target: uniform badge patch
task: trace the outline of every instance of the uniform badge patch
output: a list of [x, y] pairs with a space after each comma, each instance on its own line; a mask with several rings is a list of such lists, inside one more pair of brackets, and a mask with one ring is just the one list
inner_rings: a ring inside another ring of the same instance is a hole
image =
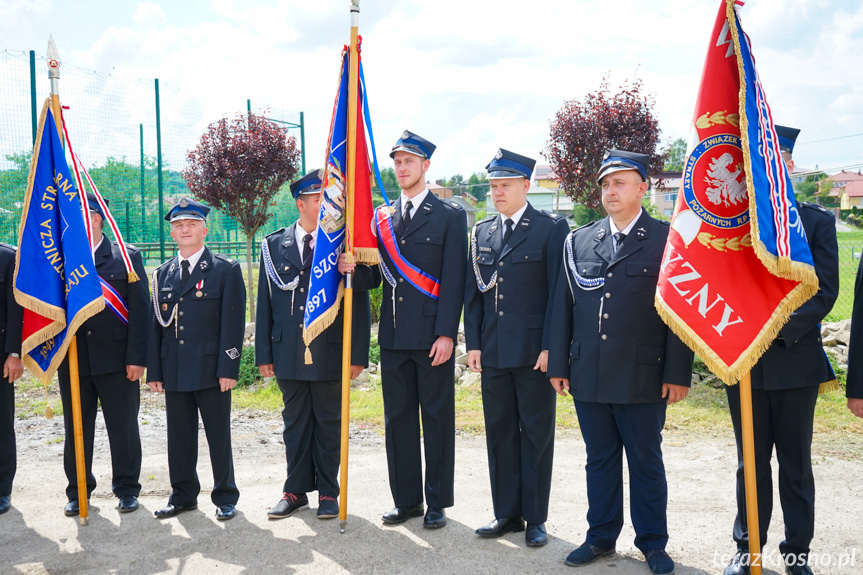
[[237, 348], [232, 348], [227, 350], [224, 352], [228, 355], [230, 359], [234, 360], [240, 357], [240, 353], [238, 352]]

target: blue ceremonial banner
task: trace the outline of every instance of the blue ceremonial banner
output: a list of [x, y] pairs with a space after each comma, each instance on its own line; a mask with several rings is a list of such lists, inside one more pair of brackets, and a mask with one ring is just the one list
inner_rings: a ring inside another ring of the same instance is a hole
[[[343, 52], [339, 80], [339, 87], [335, 101], [327, 150], [327, 163], [321, 176], [322, 188], [317, 233], [315, 242], [308, 296], [304, 312], [304, 327], [303, 338], [307, 348], [305, 362], [312, 363], [308, 345], [336, 320], [344, 291], [343, 276], [338, 270], [338, 260], [347, 243], [357, 263], [376, 265], [379, 261], [376, 238], [372, 229], [371, 173], [379, 174], [374, 157], [374, 147], [362, 68], [360, 59], [357, 92], [355, 180], [353, 202], [346, 202], [347, 182], [349, 72], [349, 53], [347, 47]], [[353, 212], [354, 224], [353, 237], [346, 237], [346, 208]], [[371, 144], [372, 157], [370, 162], [367, 140]]]
[[749, 38], [742, 29], [737, 9], [731, 8], [727, 10], [736, 52], [740, 82], [740, 127], [751, 214], [755, 214], [751, 221], [751, 233], [756, 253], [769, 272], [786, 279], [817, 285], [818, 281], [803, 225], [799, 215], [792, 185], [781, 151], [770, 107], [755, 65]]
[[39, 124], [38, 137], [34, 149], [20, 226], [14, 289], [16, 299], [24, 308], [24, 323], [22, 337], [22, 359], [29, 370], [45, 383], [50, 380], [65, 357], [71, 338], [82, 323], [103, 309], [105, 305], [100, 280], [96, 272], [83, 214], [81, 197], [72, 180], [49, 101], [45, 100]]

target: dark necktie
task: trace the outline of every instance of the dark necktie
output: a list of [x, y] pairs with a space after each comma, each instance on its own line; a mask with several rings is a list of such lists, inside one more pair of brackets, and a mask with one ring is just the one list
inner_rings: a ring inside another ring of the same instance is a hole
[[410, 200], [405, 203], [405, 210], [402, 221], [403, 221], [402, 230], [402, 234], [406, 233], [411, 221], [412, 202]]
[[622, 232], [618, 232], [613, 235], [615, 241], [614, 252], [616, 253], [619, 249], [627, 235]]
[[189, 260], [185, 259], [181, 262], [182, 273], [181, 271], [181, 281], [184, 286], [188, 280], [190, 276], [190, 264]]
[[304, 244], [303, 248], [302, 257], [303, 264], [306, 264], [308, 262], [313, 250], [312, 242], [313, 238], [311, 234], [306, 234], [304, 237]]
[[509, 218], [505, 220], [505, 229], [503, 237], [503, 244], [506, 245], [511, 237], [513, 231], [513, 227], [514, 223], [512, 219]]

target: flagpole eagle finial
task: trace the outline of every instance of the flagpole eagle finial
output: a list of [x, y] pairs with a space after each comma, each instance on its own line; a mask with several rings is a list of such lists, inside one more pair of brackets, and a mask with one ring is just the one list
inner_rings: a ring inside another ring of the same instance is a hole
[[56, 44], [52, 36], [49, 35], [49, 40], [46, 54], [49, 70], [49, 78], [59, 78], [60, 59]]

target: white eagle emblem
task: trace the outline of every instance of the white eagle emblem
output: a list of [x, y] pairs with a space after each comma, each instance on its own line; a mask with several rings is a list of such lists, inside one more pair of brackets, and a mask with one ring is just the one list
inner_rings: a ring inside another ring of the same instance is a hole
[[724, 204], [725, 206], [736, 205], [746, 200], [746, 187], [743, 170], [739, 167], [733, 171], [729, 169], [734, 160], [731, 153], [726, 152], [717, 158], [713, 158], [709, 166], [705, 180], [708, 185], [706, 192], [707, 197], [710, 202], [716, 205]]

